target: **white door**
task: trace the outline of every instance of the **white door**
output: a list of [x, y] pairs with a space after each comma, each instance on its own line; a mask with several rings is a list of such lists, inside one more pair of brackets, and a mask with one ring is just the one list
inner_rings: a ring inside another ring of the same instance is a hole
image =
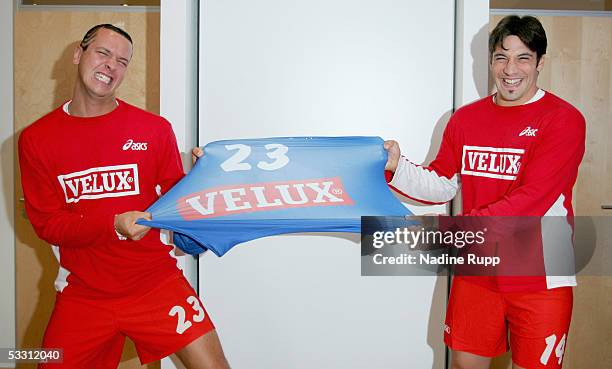
[[[390, 0], [202, 0], [200, 4], [199, 121], [199, 145], [221, 139], [285, 136], [317, 136], [371, 135], [400, 140], [405, 155], [419, 163], [434, 154], [453, 102], [454, 1], [417, 2]], [[446, 279], [430, 277], [360, 277], [360, 239], [355, 235], [311, 235], [269, 237], [239, 245], [221, 259], [211, 254], [201, 256], [199, 270], [200, 293], [215, 323], [232, 368], [391, 368], [440, 369], [444, 367], [443, 325], [447, 288]]]

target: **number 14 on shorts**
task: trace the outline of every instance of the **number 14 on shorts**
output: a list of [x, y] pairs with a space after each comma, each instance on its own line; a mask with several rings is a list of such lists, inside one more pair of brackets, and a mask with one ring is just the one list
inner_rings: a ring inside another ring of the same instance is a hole
[[205, 312], [200, 303], [198, 298], [194, 296], [189, 296], [186, 300], [196, 314], [192, 315], [191, 319], [187, 319], [187, 314], [184, 308], [180, 305], [176, 305], [172, 307], [168, 314], [170, 316], [177, 316], [177, 324], [176, 331], [178, 334], [182, 334], [188, 329], [192, 326], [192, 321], [197, 323], [202, 322], [205, 318]]
[[[558, 360], [558, 364], [561, 364], [563, 357], [565, 347], [566, 337], [565, 333], [557, 345], [557, 337], [554, 333], [545, 339], [546, 345], [547, 345], [544, 351], [541, 356], [540, 361], [542, 365], [547, 365], [554, 348], [555, 355]], [[554, 347], [556, 343], [556, 348]]]

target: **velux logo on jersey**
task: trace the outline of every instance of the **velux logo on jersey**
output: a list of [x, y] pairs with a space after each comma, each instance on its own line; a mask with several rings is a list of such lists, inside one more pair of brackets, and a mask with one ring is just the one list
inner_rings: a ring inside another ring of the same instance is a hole
[[191, 220], [245, 213], [301, 207], [349, 205], [354, 205], [353, 201], [344, 189], [342, 182], [338, 176], [334, 178], [312, 179], [293, 181], [287, 181], [267, 183], [245, 184], [212, 188], [180, 198], [178, 202], [178, 208], [181, 215], [185, 220]]
[[538, 130], [539, 129], [532, 128], [529, 126], [519, 133], [518, 137], [524, 136], [531, 137], [535, 137]]
[[58, 176], [58, 179], [65, 194], [65, 198], [67, 203], [77, 202], [82, 199], [94, 199], [134, 195], [139, 193], [138, 169], [136, 164], [123, 165], [91, 168], [86, 170]]
[[487, 147], [473, 146], [463, 146], [462, 165], [462, 174], [508, 180], [515, 180], [521, 164], [521, 160], [525, 149]]

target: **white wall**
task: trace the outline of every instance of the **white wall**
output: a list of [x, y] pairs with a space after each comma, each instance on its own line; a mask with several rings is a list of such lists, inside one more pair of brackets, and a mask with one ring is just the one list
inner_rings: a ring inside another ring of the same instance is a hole
[[[15, 312], [15, 237], [13, 225], [14, 221], [14, 131], [13, 108], [13, 25], [14, 1], [1, 1], [0, 6], [0, 50], [4, 50], [0, 54], [0, 106], [0, 142], [1, 162], [0, 181], [2, 188], [0, 195], [0, 242], [0, 297], [0, 347], [5, 348], [15, 347], [16, 343]], [[14, 367], [14, 364], [5, 363], [0, 359], [0, 367]]]
[[[433, 158], [453, 104], [454, 1], [417, 2], [386, 0], [258, 0], [202, 0], [200, 10], [200, 96], [199, 113], [200, 145], [220, 139], [279, 136], [346, 135], [375, 135], [400, 140], [405, 155], [418, 162]], [[444, 368], [442, 329], [447, 287], [445, 278], [411, 277], [361, 277], [358, 236], [287, 235], [256, 240], [239, 246], [222, 258], [206, 255], [200, 258], [200, 292], [216, 325], [232, 368]]]
[[456, 0], [457, 11], [457, 16], [455, 44], [456, 48], [455, 65], [455, 95], [454, 104], [456, 108], [488, 95], [488, 52], [489, 0]]

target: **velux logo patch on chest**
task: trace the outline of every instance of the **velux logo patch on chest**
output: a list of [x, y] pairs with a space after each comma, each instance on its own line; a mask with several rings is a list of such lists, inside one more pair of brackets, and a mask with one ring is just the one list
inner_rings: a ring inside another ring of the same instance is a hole
[[82, 199], [95, 199], [126, 196], [139, 194], [138, 166], [135, 164], [98, 167], [63, 175], [57, 177], [64, 192], [66, 203], [75, 203]]
[[464, 145], [462, 157], [462, 174], [507, 180], [515, 180], [518, 173], [523, 155], [525, 151], [524, 149], [471, 146]]

